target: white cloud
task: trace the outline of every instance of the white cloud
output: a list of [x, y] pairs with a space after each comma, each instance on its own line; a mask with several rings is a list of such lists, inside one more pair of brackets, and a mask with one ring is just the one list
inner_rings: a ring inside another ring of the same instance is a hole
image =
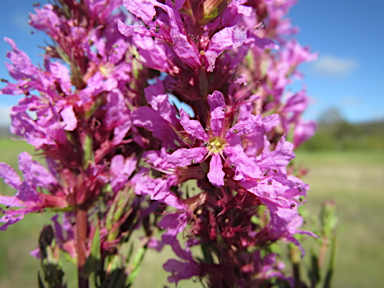
[[321, 57], [312, 64], [314, 71], [321, 75], [328, 76], [344, 76], [349, 74], [358, 67], [358, 60], [351, 58], [341, 58], [330, 55], [326, 55]]
[[0, 106], [0, 126], [10, 126], [11, 123], [10, 112], [11, 107], [9, 106]]

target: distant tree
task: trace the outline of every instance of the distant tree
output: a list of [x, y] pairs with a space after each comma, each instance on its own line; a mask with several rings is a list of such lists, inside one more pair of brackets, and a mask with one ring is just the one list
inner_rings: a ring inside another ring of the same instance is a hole
[[318, 128], [315, 136], [300, 147], [300, 150], [313, 151], [317, 151], [336, 150], [340, 151], [349, 150], [384, 150], [384, 122], [380, 121], [355, 124], [348, 122], [337, 108], [330, 108], [322, 112], [318, 120]]
[[332, 107], [322, 112], [319, 117], [318, 121], [318, 125], [321, 126], [334, 125], [343, 122], [345, 122], [345, 120], [340, 111], [336, 108]]

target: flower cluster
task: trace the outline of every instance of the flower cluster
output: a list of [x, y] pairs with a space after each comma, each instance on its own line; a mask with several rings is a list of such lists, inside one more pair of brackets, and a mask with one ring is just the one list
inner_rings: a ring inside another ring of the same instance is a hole
[[[169, 283], [196, 277], [211, 287], [265, 287], [279, 281], [293, 286], [293, 279], [286, 274], [280, 256], [272, 252], [274, 243], [285, 242], [301, 246], [294, 234], [313, 234], [300, 230], [303, 220], [298, 211], [309, 188], [293, 171], [291, 161], [295, 156], [292, 150], [314, 134], [315, 123], [302, 120], [301, 116], [309, 102], [304, 89], [293, 95], [285, 95], [285, 87], [301, 75], [296, 66], [317, 57], [289, 37], [297, 31], [284, 16], [295, 1], [234, 0], [230, 1], [216, 0], [123, 0], [123, 8], [118, 0], [77, 1], [65, 0], [37, 7], [29, 22], [33, 27], [46, 33], [52, 40], [52, 44], [45, 47], [44, 67], [35, 67], [27, 56], [11, 39], [6, 39], [13, 49], [7, 55], [11, 63], [6, 66], [17, 83], [7, 83], [0, 93], [25, 96], [11, 111], [12, 122], [11, 131], [33, 145], [46, 162], [46, 168], [24, 152], [19, 157], [19, 167], [23, 174], [24, 180], [7, 164], [0, 163], [0, 175], [8, 185], [17, 190], [16, 196], [0, 196], [0, 204], [4, 205], [1, 230], [18, 221], [28, 213], [52, 210], [64, 213], [61, 223], [55, 215], [53, 233], [59, 248], [77, 260], [80, 287], [88, 287], [87, 264], [98, 254], [103, 264], [96, 271], [100, 288], [114, 277], [110, 268], [125, 260], [130, 269], [120, 269], [130, 286], [135, 269], [120, 249], [129, 240], [133, 230], [142, 227], [146, 233], [141, 248], [170, 245], [178, 259], [168, 259], [163, 268], [170, 272]], [[164, 230], [160, 241], [152, 237], [157, 229]], [[38, 257], [45, 257], [41, 246], [33, 253]], [[196, 245], [201, 247], [204, 255], [199, 257], [195, 252]], [[175, 97], [180, 104], [172, 104]]]

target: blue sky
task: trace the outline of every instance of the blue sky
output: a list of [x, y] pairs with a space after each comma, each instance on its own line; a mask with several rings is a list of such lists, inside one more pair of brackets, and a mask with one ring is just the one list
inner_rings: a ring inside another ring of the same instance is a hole
[[319, 52], [318, 60], [309, 64], [305, 64], [302, 70], [306, 76], [304, 80], [312, 100], [312, 104], [306, 116], [310, 118], [315, 118], [324, 110], [331, 107], [335, 107], [339, 109], [346, 119], [353, 122], [384, 119], [384, 0], [352, 0], [348, 1], [342, 0], [302, 0], [291, 10], [290, 17], [294, 24], [300, 28], [297, 38], [301, 44], [310, 46], [313, 51]]
[[[312, 104], [304, 116], [309, 119], [316, 119], [325, 110], [329, 108], [338, 108], [342, 114], [348, 121], [355, 122], [384, 119], [384, 0], [332, 0], [300, 0], [292, 9], [289, 15], [293, 24], [301, 29], [296, 37], [302, 45], [308, 45], [314, 51], [319, 53], [319, 57], [316, 61], [302, 65], [301, 69], [305, 75], [304, 79], [291, 87], [295, 91], [305, 84]], [[38, 55], [43, 52], [38, 46], [45, 42], [42, 33], [31, 34], [32, 29], [28, 25], [28, 12], [34, 11], [32, 6], [37, 0], [2, 0], [2, 5], [0, 11], [0, 38], [7, 37], [12, 38], [20, 48], [28, 54], [34, 63], [40, 61]], [[0, 125], [9, 122], [8, 109], [17, 102], [18, 97], [0, 95]], [[9, 45], [0, 39], [0, 74], [0, 78], [10, 79], [3, 63], [6, 62], [5, 53], [10, 50]]]

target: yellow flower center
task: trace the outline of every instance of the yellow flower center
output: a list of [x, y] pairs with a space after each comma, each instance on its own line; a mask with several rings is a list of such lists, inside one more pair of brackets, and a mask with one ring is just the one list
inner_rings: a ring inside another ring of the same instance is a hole
[[226, 144], [225, 140], [222, 138], [218, 137], [214, 136], [216, 137], [213, 137], [208, 141], [206, 145], [208, 150], [210, 154], [214, 154], [219, 153], [223, 150]]
[[107, 65], [103, 65], [99, 66], [99, 70], [101, 74], [105, 77], [109, 77], [112, 72], [112, 65], [111, 65], [105, 64]]

